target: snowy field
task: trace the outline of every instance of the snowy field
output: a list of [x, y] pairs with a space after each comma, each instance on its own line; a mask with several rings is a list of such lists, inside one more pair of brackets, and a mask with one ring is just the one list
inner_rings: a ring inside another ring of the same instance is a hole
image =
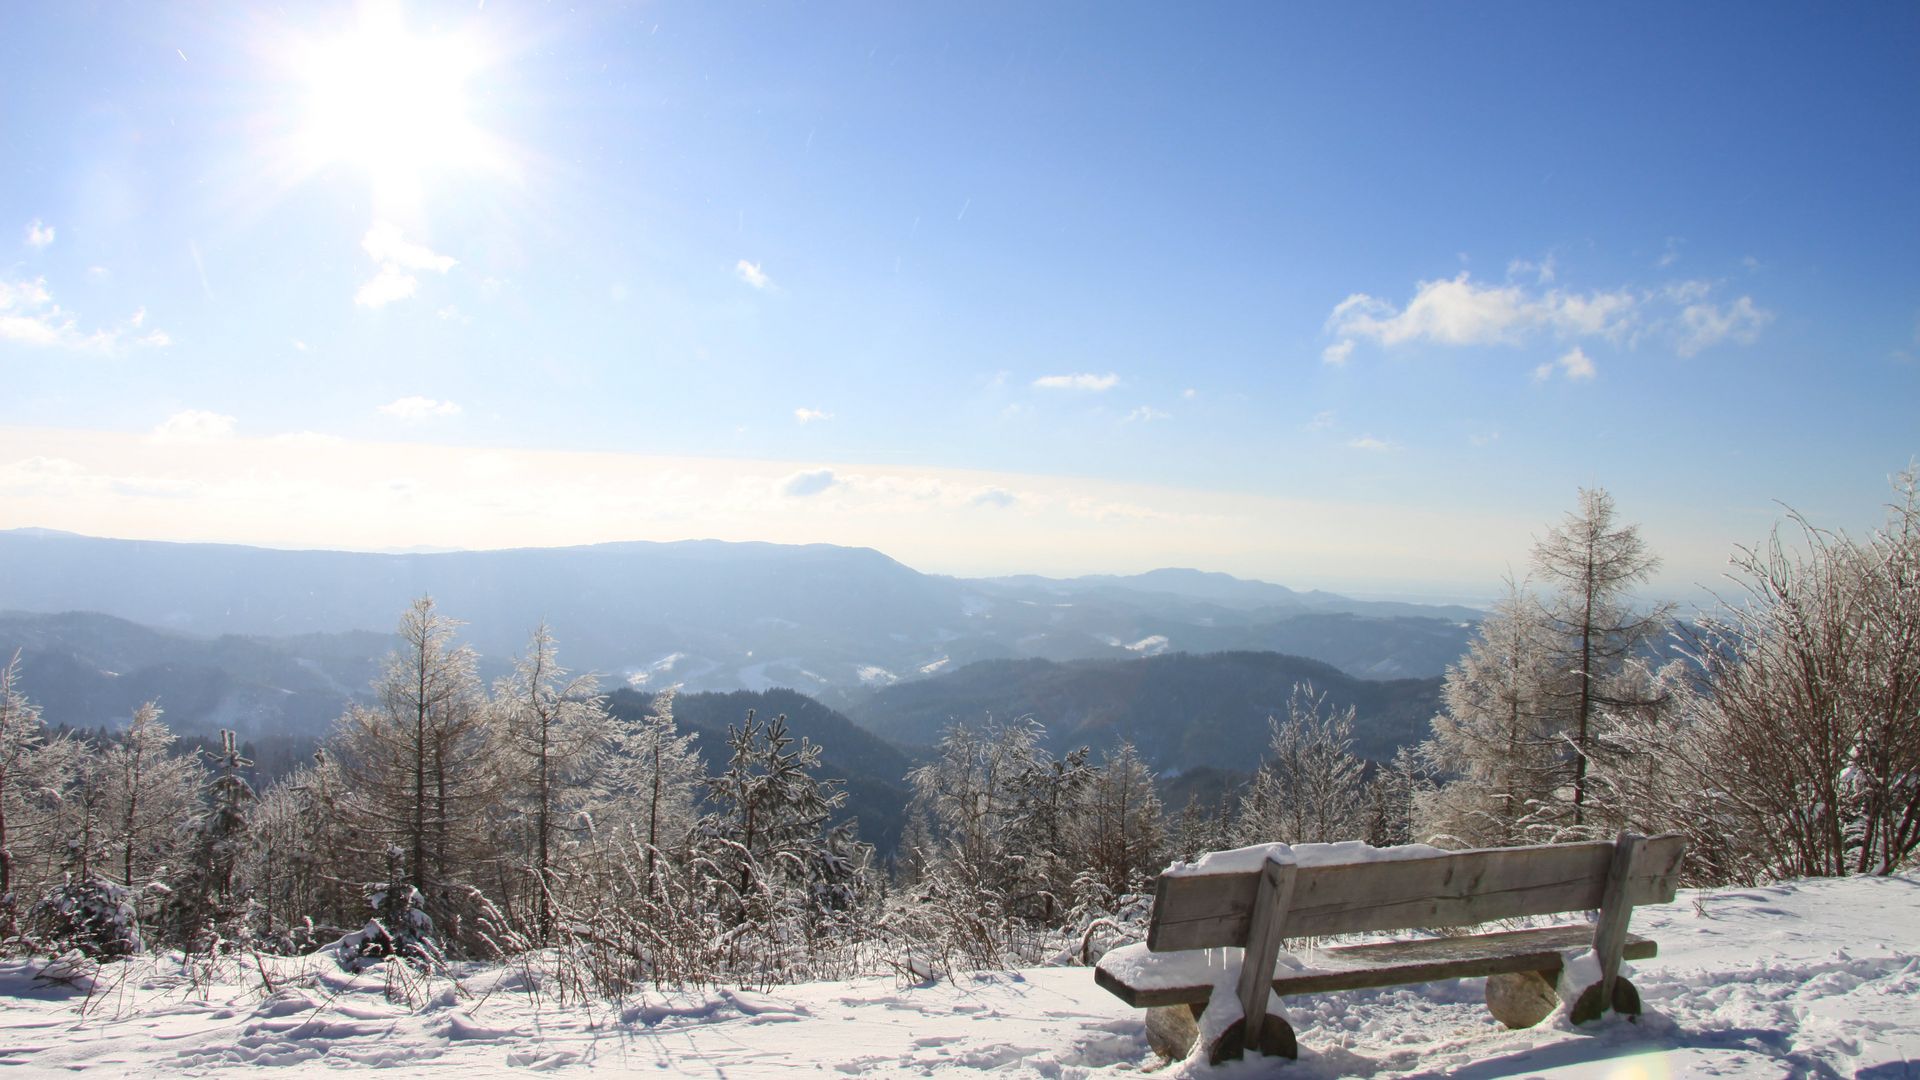
[[[497, 969], [426, 987], [420, 1008], [393, 1005], [379, 970], [350, 978], [320, 959], [282, 960], [265, 970], [280, 988], [264, 994], [259, 973], [198, 989], [173, 966], [149, 957], [93, 996], [35, 981], [36, 964], [0, 966], [0, 1063], [9, 1075], [220, 1075], [267, 1066], [295, 1074], [387, 1066], [412, 1074], [466, 1075], [591, 1069], [659, 1076], [925, 1075], [1057, 1078], [1132, 1074], [1159, 1067], [1146, 1045], [1140, 1014], [1096, 987], [1088, 969], [1033, 969], [910, 987], [885, 977], [742, 992], [651, 993], [620, 1004], [563, 1007], [527, 991], [522, 975]], [[1683, 895], [1674, 904], [1637, 910], [1633, 928], [1660, 941], [1662, 956], [1638, 965], [1634, 975], [1650, 1013], [1637, 1025], [1611, 1019], [1592, 1031], [1575, 1031], [1557, 1018], [1529, 1031], [1506, 1032], [1487, 1016], [1478, 980], [1297, 998], [1288, 1002], [1303, 1050], [1299, 1063], [1255, 1060], [1215, 1069], [1179, 1063], [1161, 1075], [1335, 1077], [1809, 1077], [1920, 1078], [1920, 877], [1839, 880]]]

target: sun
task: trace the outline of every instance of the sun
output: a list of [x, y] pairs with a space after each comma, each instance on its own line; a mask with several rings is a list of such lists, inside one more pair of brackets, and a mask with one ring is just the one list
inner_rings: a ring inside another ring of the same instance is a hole
[[451, 34], [417, 35], [409, 31], [396, 5], [364, 5], [351, 29], [340, 36], [310, 40], [299, 52], [294, 62], [306, 97], [301, 139], [303, 154], [312, 166], [345, 164], [365, 171], [373, 185], [376, 205], [418, 200], [428, 179], [437, 174], [492, 165], [497, 151], [470, 114], [469, 84], [484, 65], [485, 54], [475, 40]]

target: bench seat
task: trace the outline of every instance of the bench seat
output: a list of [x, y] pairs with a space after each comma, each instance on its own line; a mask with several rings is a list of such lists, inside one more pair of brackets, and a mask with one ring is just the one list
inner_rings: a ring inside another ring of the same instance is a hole
[[[1549, 975], [1559, 972], [1564, 954], [1589, 949], [1594, 936], [1591, 925], [1568, 925], [1475, 935], [1316, 948], [1301, 967], [1276, 970], [1271, 986], [1281, 996], [1417, 983], [1447, 979], [1531, 971]], [[1189, 985], [1168, 985], [1162, 980], [1151, 980], [1152, 985], [1130, 986], [1127, 976], [1112, 972], [1104, 963], [1095, 969], [1096, 982], [1134, 1008], [1207, 1003], [1214, 989], [1213, 982], [1196, 982]], [[1657, 955], [1657, 944], [1651, 939], [1628, 933], [1623, 953], [1624, 960], [1644, 960]]]

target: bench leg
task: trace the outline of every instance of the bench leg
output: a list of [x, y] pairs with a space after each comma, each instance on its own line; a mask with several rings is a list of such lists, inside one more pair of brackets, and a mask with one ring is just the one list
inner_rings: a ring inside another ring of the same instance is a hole
[[[1569, 1019], [1577, 1025], [1597, 1020], [1605, 1013], [1602, 1004], [1603, 983], [1594, 983], [1581, 992], [1569, 1014]], [[1614, 1012], [1637, 1021], [1642, 1012], [1641, 1001], [1637, 990], [1626, 977], [1615, 975], [1613, 982], [1611, 1007]]]
[[1486, 1004], [1493, 1017], [1510, 1029], [1521, 1029], [1535, 1026], [1554, 1012], [1559, 1007], [1559, 997], [1555, 985], [1557, 972], [1524, 972], [1493, 974], [1487, 977], [1485, 989]]
[[[1295, 1033], [1289, 1022], [1277, 1015], [1266, 1014], [1256, 1048], [1257, 1052], [1265, 1056], [1292, 1059], [1298, 1058], [1298, 1046]], [[1246, 1037], [1246, 1023], [1243, 1019], [1234, 1022], [1208, 1050], [1209, 1063], [1217, 1065], [1225, 1061], [1242, 1059], [1248, 1044]]]

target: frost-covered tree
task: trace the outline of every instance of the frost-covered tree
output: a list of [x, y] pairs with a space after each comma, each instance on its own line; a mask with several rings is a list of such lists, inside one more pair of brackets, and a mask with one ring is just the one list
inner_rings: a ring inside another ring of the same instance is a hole
[[530, 894], [532, 936], [536, 942], [545, 942], [552, 928], [554, 895], [561, 887], [559, 871], [570, 849], [586, 836], [589, 809], [606, 795], [616, 725], [597, 692], [597, 680], [591, 675], [573, 675], [559, 665], [551, 630], [543, 623], [535, 630], [512, 675], [499, 683], [494, 698], [494, 742], [500, 785], [499, 809], [504, 810], [513, 861]]
[[1083, 867], [1112, 898], [1140, 891], [1153, 873], [1160, 869], [1165, 839], [1160, 800], [1155, 790], [1153, 774], [1131, 744], [1124, 742], [1117, 748], [1105, 754], [1079, 801], [1079, 845]]
[[1421, 749], [1435, 769], [1456, 779], [1421, 798], [1421, 831], [1468, 847], [1505, 846], [1552, 838], [1535, 832], [1544, 814], [1551, 828], [1553, 795], [1569, 779], [1567, 747], [1561, 735], [1556, 705], [1564, 697], [1565, 671], [1556, 659], [1547, 612], [1529, 591], [1509, 579], [1507, 593], [1481, 622], [1466, 654], [1448, 669], [1442, 691], [1443, 710], [1433, 719], [1432, 736]]
[[1316, 694], [1309, 683], [1294, 686], [1286, 720], [1270, 719], [1270, 755], [1260, 768], [1242, 801], [1238, 828], [1243, 843], [1282, 842], [1294, 844], [1361, 839], [1366, 831], [1366, 763], [1352, 752], [1352, 732], [1356, 714], [1353, 706], [1343, 710], [1329, 708], [1325, 694]]
[[693, 830], [698, 817], [698, 795], [705, 776], [704, 767], [693, 745], [698, 735], [679, 732], [673, 713], [674, 691], [666, 691], [655, 698], [647, 715], [618, 733], [617, 788], [619, 795], [610, 809], [616, 818], [610, 824], [627, 832], [644, 849], [646, 869], [652, 872], [662, 851], [681, 847]]
[[170, 754], [176, 737], [162, 719], [157, 703], [149, 701], [136, 708], [127, 729], [103, 753], [98, 775], [105, 788], [105, 826], [121, 884], [131, 887], [143, 882], [158, 868], [171, 864], [201, 817], [200, 795], [205, 773], [197, 757]]
[[333, 740], [341, 773], [341, 791], [357, 865], [350, 871], [365, 880], [388, 863], [387, 848], [398, 845], [409, 884], [433, 903], [437, 886], [473, 872], [490, 858], [482, 843], [485, 810], [497, 794], [494, 767], [486, 750], [485, 705], [472, 648], [454, 643], [458, 622], [439, 613], [428, 596], [414, 602], [399, 624], [400, 647], [389, 656], [382, 677], [374, 683], [374, 704], [352, 706], [340, 722]]
[[14, 936], [22, 897], [35, 897], [44, 887], [61, 850], [57, 825], [62, 796], [70, 782], [74, 755], [69, 739], [48, 737], [39, 709], [18, 688], [20, 654], [16, 652], [0, 672], [0, 941]]
[[1553, 662], [1568, 678], [1554, 681], [1553, 720], [1571, 747], [1571, 825], [1578, 830], [1586, 824], [1589, 764], [1599, 745], [1603, 716], [1657, 708], [1662, 702], [1635, 693], [1651, 684], [1643, 672], [1632, 671], [1635, 651], [1668, 629], [1670, 605], [1639, 611], [1630, 603], [1632, 587], [1647, 582], [1659, 563], [1640, 536], [1638, 526], [1618, 523], [1613, 498], [1602, 488], [1579, 491], [1579, 506], [1533, 547], [1534, 567], [1552, 593], [1545, 612], [1552, 635]]
[[908, 774], [915, 793], [911, 812], [926, 823], [930, 849], [916, 852], [917, 860], [941, 890], [973, 896], [979, 903], [1021, 917], [1050, 923], [1071, 905], [1068, 895], [1079, 867], [1075, 841], [1080, 798], [1092, 776], [1085, 748], [1056, 759], [1041, 746], [1044, 729], [1029, 717], [1006, 725], [990, 719], [979, 728], [957, 723], [944, 733], [936, 760]]
[[1640, 723], [1624, 731], [1622, 741], [1647, 767], [1644, 774], [1628, 772], [1617, 783], [1656, 824], [1693, 833], [1698, 856], [1721, 880], [1895, 872], [1920, 850], [1920, 476], [1911, 470], [1901, 476], [1885, 525], [1863, 540], [1824, 531], [1795, 516], [1802, 542], [1791, 548], [1776, 531], [1767, 544], [1735, 556], [1735, 575], [1746, 596], [1705, 621], [1697, 659], [1705, 673], [1702, 694], [1689, 698], [1678, 723]]
[[714, 812], [709, 825], [720, 845], [714, 859], [748, 911], [770, 886], [802, 886], [820, 873], [821, 861], [830, 854], [826, 825], [834, 810], [844, 803], [843, 781], [816, 779], [823, 749], [803, 738], [796, 747], [783, 713], [770, 722], [760, 721], [750, 709], [742, 725], [728, 728], [730, 755], [727, 770], [706, 782]]

